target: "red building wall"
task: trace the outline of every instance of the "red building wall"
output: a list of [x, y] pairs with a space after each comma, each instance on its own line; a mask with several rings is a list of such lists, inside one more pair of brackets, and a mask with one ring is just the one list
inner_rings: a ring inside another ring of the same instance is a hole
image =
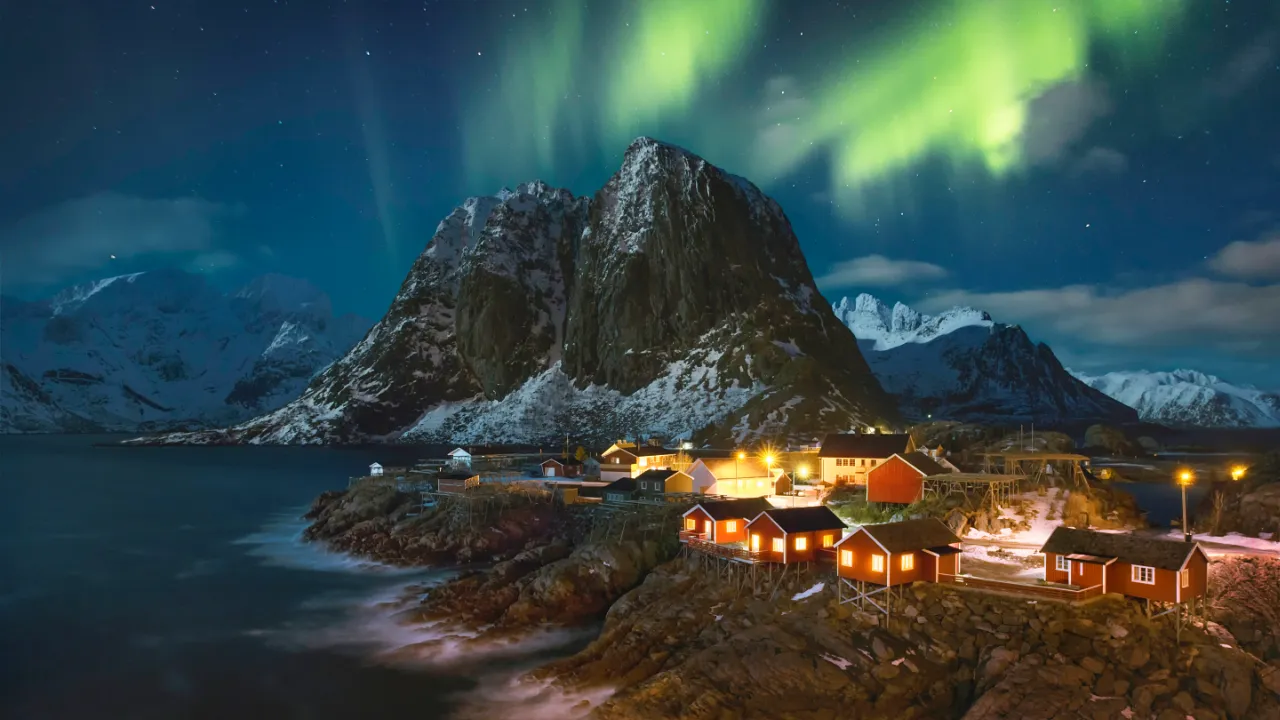
[[898, 456], [894, 456], [867, 472], [867, 501], [872, 502], [910, 504], [920, 500], [923, 494], [923, 477], [919, 471], [912, 467]]
[[764, 561], [782, 563], [785, 553], [773, 551], [773, 539], [778, 538], [784, 538], [784, 534], [776, 524], [766, 516], [761, 516], [750, 523], [747, 528], [749, 550], [762, 552]]
[[[746, 526], [750, 520], [743, 518], [736, 518], [727, 520], [717, 521], [715, 528], [715, 541], [720, 544], [736, 543], [745, 541], [746, 537]], [[735, 530], [728, 529], [731, 523], [735, 524]]]
[[[681, 530], [686, 531], [690, 531], [705, 534], [707, 540], [711, 540], [711, 534], [708, 530], [707, 523], [712, 521], [711, 517], [703, 510], [699, 506], [684, 517], [681, 524]], [[690, 528], [689, 523], [690, 519], [694, 521], [694, 527]]]

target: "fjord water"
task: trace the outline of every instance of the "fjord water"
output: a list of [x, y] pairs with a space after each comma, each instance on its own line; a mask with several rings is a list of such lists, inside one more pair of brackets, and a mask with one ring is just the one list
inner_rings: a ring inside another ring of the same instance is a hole
[[[96, 448], [93, 443], [120, 439], [82, 436], [0, 436], [0, 717], [13, 720], [67, 718], [310, 718], [443, 717], [475, 683], [471, 675], [442, 668], [396, 669], [370, 663], [360, 645], [379, 641], [351, 625], [352, 607], [426, 576], [372, 568], [297, 542], [300, 512], [322, 490], [342, 487], [371, 462], [404, 463], [421, 455], [423, 450], [346, 450], [319, 448]], [[353, 627], [344, 637], [333, 637], [334, 628]]]

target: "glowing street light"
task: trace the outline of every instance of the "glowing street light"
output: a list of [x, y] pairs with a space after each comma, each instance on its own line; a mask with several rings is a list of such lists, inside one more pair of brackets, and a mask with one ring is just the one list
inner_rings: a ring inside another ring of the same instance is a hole
[[798, 469], [798, 473], [799, 477], [803, 480], [808, 478], [809, 472], [809, 468], [805, 465], [801, 465]]
[[1194, 474], [1188, 469], [1181, 470], [1177, 477], [1177, 482], [1181, 489], [1182, 507], [1182, 525], [1184, 532], [1184, 542], [1192, 542], [1192, 537], [1188, 524], [1186, 492], [1187, 487], [1194, 484]]
[[1231, 468], [1231, 477], [1233, 481], [1238, 481], [1243, 478], [1247, 470], [1246, 466], [1237, 465]]

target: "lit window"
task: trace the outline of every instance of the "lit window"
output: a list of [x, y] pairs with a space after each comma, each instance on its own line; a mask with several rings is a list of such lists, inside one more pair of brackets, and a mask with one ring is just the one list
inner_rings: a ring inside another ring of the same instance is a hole
[[885, 559], [883, 555], [876, 554], [872, 556], [872, 563], [871, 563], [873, 572], [884, 572], [885, 566]]
[[639, 466], [642, 467], [646, 467], [647, 465], [647, 458], [643, 457], [639, 457]]
[[853, 564], [854, 554], [852, 550], [841, 550], [841, 564], [847, 567], [852, 567]]
[[686, 518], [685, 526], [686, 530], [696, 530], [696, 520], [691, 517]]
[[1070, 572], [1070, 560], [1063, 555], [1056, 556], [1055, 567], [1057, 571]]
[[1184, 569], [1180, 571], [1180, 584], [1183, 589], [1189, 588], [1190, 584], [1190, 576], [1189, 569]]
[[1131, 580], [1137, 583], [1154, 585], [1155, 581], [1154, 568], [1149, 566], [1134, 565], [1131, 569]]
[[807, 549], [807, 537], [800, 536], [795, 539], [795, 549], [798, 551], [803, 551]]
[[733, 533], [737, 531], [737, 520], [727, 520], [726, 523], [726, 532]]
[[834, 536], [831, 534], [827, 534], [822, 536], [822, 547], [827, 548], [834, 546]]
[[785, 552], [785, 544], [784, 539], [780, 538], [772, 538], [772, 551], [776, 553], [781, 553]]
[[901, 569], [905, 571], [913, 570], [914, 566], [914, 554], [906, 554], [901, 556], [900, 561]]
[[713, 528], [713, 522], [710, 520], [706, 520], [704, 523], [704, 532], [711, 535]]

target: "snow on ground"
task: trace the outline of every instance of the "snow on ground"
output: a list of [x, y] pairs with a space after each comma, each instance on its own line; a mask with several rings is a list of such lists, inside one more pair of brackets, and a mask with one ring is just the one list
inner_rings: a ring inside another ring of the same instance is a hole
[[997, 548], [973, 545], [965, 545], [960, 563], [960, 573], [980, 577], [1005, 580], [1024, 581], [1043, 578], [1043, 556], [1034, 550], [1018, 548]]
[[[1030, 525], [1030, 529], [1019, 531], [1004, 528], [994, 533], [983, 533], [971, 527], [966, 535], [967, 539], [993, 539], [1042, 546], [1054, 529], [1061, 525], [1060, 508], [1052, 490], [1049, 495], [1041, 496], [1035, 492], [1026, 492], [1013, 496], [1014, 501], [1001, 508], [1001, 517], [1010, 519], [1015, 522], [1025, 519]], [[1024, 503], [1027, 509], [1025, 514], [1018, 513], [1017, 508]]]
[[825, 587], [825, 583], [819, 582], [810, 587], [809, 589], [796, 594], [792, 598], [793, 601], [800, 601], [812, 596], [822, 591]]
[[[1211, 543], [1235, 546], [1255, 550], [1261, 550], [1280, 554], [1280, 542], [1272, 536], [1265, 537], [1252, 537], [1236, 533], [1229, 533], [1224, 535], [1218, 536], [1207, 534], [1194, 534], [1193, 538], [1196, 542]], [[1181, 530], [1174, 530], [1169, 533], [1168, 537], [1179, 540], [1184, 539]], [[1212, 553], [1212, 548], [1208, 548], [1208, 552]]]

